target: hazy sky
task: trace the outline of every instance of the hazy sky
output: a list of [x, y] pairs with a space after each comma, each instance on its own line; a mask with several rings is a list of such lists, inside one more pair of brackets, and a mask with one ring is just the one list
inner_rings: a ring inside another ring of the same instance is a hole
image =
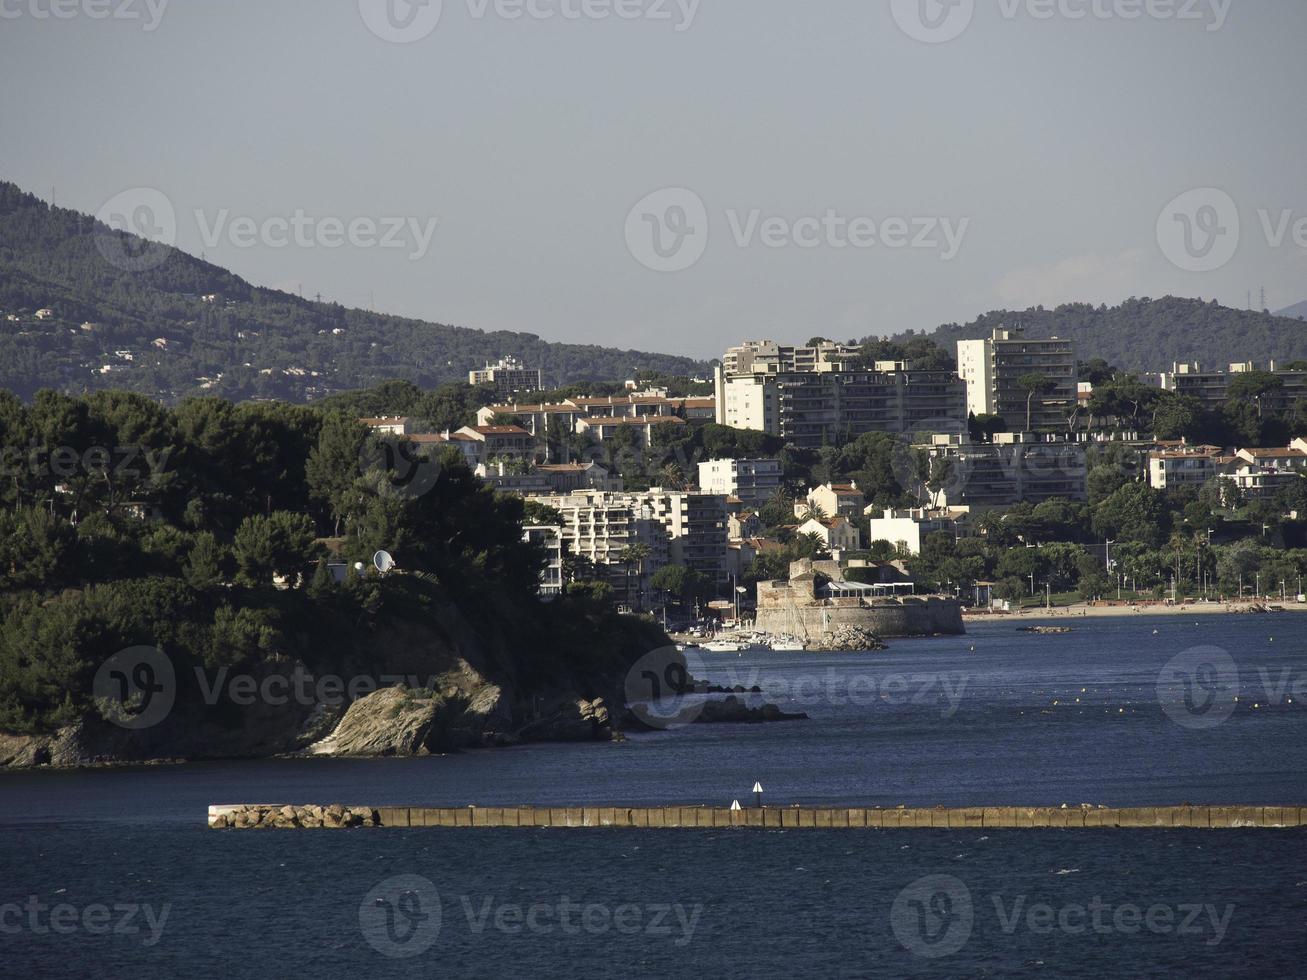
[[713, 356], [743, 337], [851, 336], [928, 328], [996, 308], [1177, 293], [1240, 305], [1263, 284], [1275, 310], [1307, 298], [1307, 4], [1300, 0], [976, 0], [817, 0], [807, 3], [754, 0], [451, 0], [415, 7], [389, 0], [0, 0], [0, 176], [59, 204], [95, 213], [122, 192], [111, 212], [139, 215], [140, 187], [160, 192], [175, 214], [177, 244], [257, 282], [387, 311], [485, 329], [525, 330], [549, 338]]

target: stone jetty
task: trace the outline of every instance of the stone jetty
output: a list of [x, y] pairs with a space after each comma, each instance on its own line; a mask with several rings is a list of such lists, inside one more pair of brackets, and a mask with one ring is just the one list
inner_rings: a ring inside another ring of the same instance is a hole
[[808, 829], [1099, 829], [1120, 828], [1279, 829], [1307, 827], [1307, 806], [1177, 806], [1112, 809], [1087, 805], [1060, 807], [897, 808], [893, 809], [785, 807], [746, 808], [672, 807], [629, 808], [611, 807], [486, 807], [438, 808], [407, 806], [306, 806], [261, 804], [257, 805], [216, 805], [209, 808], [208, 825], [214, 829], [409, 828], [564, 828], [693, 829], [697, 828]]

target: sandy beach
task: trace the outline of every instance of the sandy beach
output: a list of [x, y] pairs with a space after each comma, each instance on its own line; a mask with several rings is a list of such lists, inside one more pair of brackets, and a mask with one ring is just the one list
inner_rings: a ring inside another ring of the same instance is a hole
[[1307, 612], [1307, 604], [1299, 604], [1292, 598], [1282, 603], [1277, 601], [1258, 604], [1251, 602], [1222, 602], [1216, 601], [1169, 605], [1163, 603], [1079, 604], [1048, 609], [1041, 607], [1012, 612], [988, 613], [964, 610], [964, 621], [969, 622], [1058, 619], [1073, 618], [1077, 619], [1134, 616], [1181, 616], [1230, 614], [1262, 615], [1286, 612]]

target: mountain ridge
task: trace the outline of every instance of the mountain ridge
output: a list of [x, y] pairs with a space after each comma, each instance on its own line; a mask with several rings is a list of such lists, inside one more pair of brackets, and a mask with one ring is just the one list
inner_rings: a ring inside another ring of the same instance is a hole
[[1123, 370], [1140, 373], [1169, 371], [1176, 362], [1198, 362], [1205, 368], [1223, 369], [1232, 363], [1307, 360], [1307, 326], [1302, 321], [1262, 312], [1233, 309], [1211, 301], [1170, 296], [1159, 298], [1131, 298], [1116, 306], [1069, 303], [1050, 310], [1039, 306], [1024, 311], [996, 310], [965, 324], [950, 323], [926, 332], [907, 331], [889, 339], [898, 341], [926, 337], [955, 354], [956, 341], [988, 338], [997, 327], [1023, 328], [1031, 338], [1059, 337], [1076, 341], [1079, 360], [1101, 358]]
[[[104, 387], [125, 388], [171, 401], [190, 395], [211, 394], [236, 399], [257, 397], [302, 402], [391, 380], [406, 380], [427, 388], [467, 379], [467, 372], [510, 353], [544, 372], [546, 385], [621, 379], [641, 370], [673, 375], [699, 375], [710, 370], [706, 363], [690, 357], [578, 344], [551, 343], [532, 333], [490, 332], [318, 302], [252, 284], [233, 273], [170, 246], [156, 245], [110, 228], [88, 215], [52, 206], [11, 183], [0, 181], [0, 386], [27, 398], [43, 387], [79, 393]], [[102, 250], [107, 247], [129, 256], [153, 250], [137, 272], [106, 260]], [[50, 308], [55, 315], [39, 321], [35, 313]]]

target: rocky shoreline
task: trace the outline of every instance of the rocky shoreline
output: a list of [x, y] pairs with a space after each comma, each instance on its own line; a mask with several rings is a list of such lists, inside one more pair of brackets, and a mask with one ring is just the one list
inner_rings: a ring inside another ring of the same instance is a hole
[[[452, 686], [441, 692], [404, 686], [383, 688], [343, 706], [319, 705], [303, 719], [290, 712], [262, 722], [276, 730], [262, 733], [260, 738], [206, 744], [196, 751], [177, 752], [202, 742], [202, 737], [191, 732], [179, 739], [169, 731], [143, 733], [125, 730], [98, 716], [87, 716], [49, 735], [0, 734], [0, 768], [26, 769], [37, 768], [63, 769], [175, 764], [218, 759], [273, 758], [405, 758], [441, 755], [466, 749], [511, 747], [531, 743], [622, 742], [627, 730], [651, 730], [634, 715], [619, 694], [587, 698], [570, 691], [536, 696], [528, 717], [515, 716], [501, 687], [488, 684], [478, 686]], [[703, 702], [692, 721], [699, 724], [748, 724], [805, 720], [808, 715], [787, 713], [774, 704], [750, 705], [743, 696], [761, 694], [760, 688], [723, 688], [696, 681], [683, 693], [725, 696]], [[251, 741], [267, 750], [249, 750]]]

